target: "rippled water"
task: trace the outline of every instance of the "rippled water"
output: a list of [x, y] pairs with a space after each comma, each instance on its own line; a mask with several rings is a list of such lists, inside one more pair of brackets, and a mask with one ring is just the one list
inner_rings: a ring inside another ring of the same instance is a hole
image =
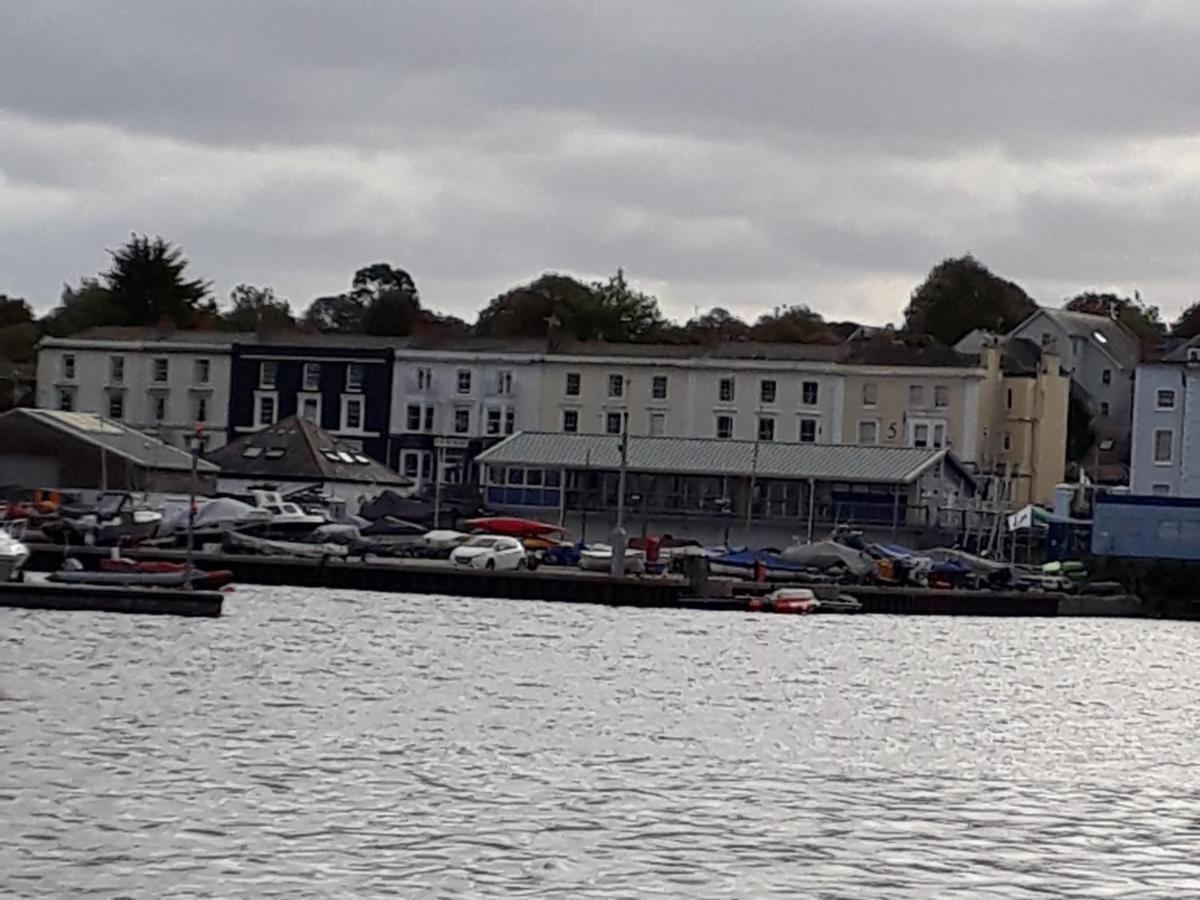
[[5, 896], [252, 897], [488, 896], [1143, 897], [1200, 894], [1200, 769], [1196, 768], [1197, 625], [1135, 621], [867, 617], [794, 617], [623, 611], [529, 603], [244, 587], [228, 599], [225, 618], [214, 621], [0, 610], [0, 893]]

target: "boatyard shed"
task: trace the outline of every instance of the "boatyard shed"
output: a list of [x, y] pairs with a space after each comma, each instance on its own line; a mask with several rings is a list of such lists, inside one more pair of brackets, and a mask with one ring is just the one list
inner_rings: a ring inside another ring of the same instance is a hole
[[364, 454], [357, 444], [337, 437], [302, 416], [291, 416], [273, 425], [237, 438], [206, 457], [220, 469], [219, 489], [226, 492], [240, 493], [253, 487], [263, 487], [288, 492], [291, 488], [314, 487], [335, 498], [346, 501], [352, 509], [357, 509], [360, 499], [372, 497], [385, 488], [405, 496], [415, 483]]
[[[0, 415], [0, 483], [18, 484], [32, 488], [56, 488], [90, 490], [120, 490], [158, 492], [186, 492], [190, 485], [192, 460], [191, 454], [117, 421], [87, 413], [20, 408]], [[215, 492], [217, 467], [202, 461], [197, 464], [197, 492], [204, 494]]]
[[[714, 514], [790, 523], [914, 526], [937, 525], [939, 513], [974, 495], [975, 480], [949, 449], [809, 444], [629, 436], [625, 507], [638, 515], [711, 518]], [[487, 506], [512, 510], [610, 510], [616, 508], [621, 454], [621, 436], [525, 432], [513, 436], [478, 456]]]

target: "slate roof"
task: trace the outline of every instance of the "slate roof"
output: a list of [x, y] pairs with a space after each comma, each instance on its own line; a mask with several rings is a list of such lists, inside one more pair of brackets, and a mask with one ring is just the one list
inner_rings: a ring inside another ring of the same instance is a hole
[[[973, 480], [953, 454], [946, 449], [758, 442], [755, 462], [756, 442], [699, 438], [629, 437], [628, 466], [630, 471], [655, 473], [748, 476], [752, 471], [761, 477], [803, 480], [897, 483], [910, 483], [943, 458], [947, 460], [969, 481]], [[528, 432], [520, 432], [476, 456], [476, 462], [492, 465], [511, 465], [553, 468], [617, 470], [620, 465], [619, 436]]]
[[[1136, 365], [1139, 359], [1140, 349], [1136, 336], [1120, 323], [1107, 316], [1049, 308], [1041, 308], [1028, 318], [1026, 322], [1043, 313], [1062, 327], [1069, 335], [1081, 338], [1098, 345], [1119, 364], [1128, 367]], [[1024, 327], [1024, 321], [1014, 331]], [[1098, 340], [1097, 333], [1104, 339]]]
[[410, 480], [364, 454], [352, 444], [320, 428], [302, 417], [292, 416], [264, 429], [238, 438], [208, 455], [207, 459], [218, 467], [223, 475], [284, 480], [338, 481], [398, 486], [410, 486]]
[[[30, 421], [59, 432], [66, 438], [90, 444], [147, 469], [157, 470], [190, 471], [192, 460], [190, 454], [122, 423], [90, 413], [72, 412], [27, 408], [18, 408], [0, 415], [0, 421]], [[197, 471], [201, 473], [217, 472], [217, 467], [202, 460], [197, 463]]]

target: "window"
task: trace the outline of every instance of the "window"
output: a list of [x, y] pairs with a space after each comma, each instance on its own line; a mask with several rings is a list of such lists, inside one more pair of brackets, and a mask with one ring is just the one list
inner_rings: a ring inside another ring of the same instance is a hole
[[868, 382], [863, 384], [862, 389], [862, 403], [864, 407], [875, 407], [877, 404], [877, 383]]
[[720, 403], [730, 403], [734, 402], [735, 396], [735, 381], [733, 377], [719, 379], [718, 397]]
[[1112, 373], [1111, 369], [1103, 369], [1102, 372], [1102, 384], [1106, 385], [1110, 385], [1112, 381]]
[[320, 425], [320, 398], [316, 397], [304, 397], [301, 401], [301, 417], [316, 425]]
[[1014, 396], [1012, 387], [1006, 390], [1006, 408], [1010, 410], [1013, 408], [1014, 402]]
[[909, 385], [909, 408], [919, 408], [924, 406], [924, 387], [921, 385]]
[[1154, 432], [1154, 462], [1157, 464], [1169, 464], [1172, 462], [1173, 450], [1173, 431], [1169, 429], [1156, 429]]
[[169, 376], [169, 360], [164, 357], [157, 357], [153, 359], [153, 382], [158, 384], [167, 383]]
[[730, 439], [733, 435], [733, 417], [728, 415], [720, 415], [716, 417], [716, 437], [719, 439]]
[[945, 425], [940, 423], [933, 426], [933, 447], [936, 449], [941, 449], [945, 444], [945, 433], [946, 429]]
[[759, 417], [757, 435], [759, 441], [773, 441], [775, 437], [775, 419], [772, 417]]
[[465, 434], [469, 432], [470, 428], [470, 410], [466, 408], [458, 408], [455, 410], [454, 423], [454, 432], [457, 434]]
[[1004, 432], [1002, 439], [1002, 449], [1005, 451], [1010, 451], [1012, 446], [1011, 437], [1010, 433]]
[[111, 384], [122, 384], [124, 381], [124, 365], [125, 361], [123, 356], [111, 356], [109, 362], [109, 379]]
[[504, 432], [507, 436], [513, 434], [515, 429], [515, 410], [510, 408], [505, 410], [504, 425]]
[[265, 361], [260, 364], [260, 371], [259, 384], [260, 388], [269, 389], [273, 389], [276, 385], [278, 365], [275, 361]]
[[771, 379], [765, 379], [760, 382], [760, 402], [766, 404], [772, 404], [776, 402], [777, 385], [776, 381]]
[[562, 417], [562, 429], [564, 433], [577, 433], [578, 429], [578, 412], [575, 410], [564, 410]]
[[[416, 370], [418, 390], [423, 391], [431, 389], [433, 380], [431, 368], [425, 367], [417, 367]], [[414, 460], [417, 458], [414, 455]]]
[[363, 398], [359, 397], [348, 397], [344, 399], [342, 430], [357, 431], [363, 429]]
[[623, 397], [625, 379], [623, 375], [617, 374], [610, 374], [608, 377], [608, 396], [611, 398], [619, 398]]
[[1161, 496], [1170, 494], [1170, 485], [1163, 483], [1155, 483], [1151, 485], [1152, 494]]
[[193, 366], [193, 383], [201, 385], [208, 384], [210, 380], [211, 368], [210, 360], [206, 358], [195, 359]]
[[806, 381], [802, 383], [802, 403], [805, 405], [816, 405], [818, 401], [818, 383], [813, 381]]
[[124, 414], [124, 391], [114, 391], [109, 393], [108, 417], [115, 420], [119, 420], [123, 418]]
[[667, 399], [668, 393], [668, 378], [664, 375], [657, 375], [652, 378], [651, 395], [653, 400], [663, 400]]
[[262, 426], [274, 424], [276, 415], [276, 399], [274, 395], [270, 394], [264, 394], [259, 397], [257, 410], [258, 416], [257, 425]]
[[424, 411], [424, 430], [427, 432], [434, 432], [434, 420], [435, 410], [433, 406], [427, 406]]
[[568, 396], [579, 396], [581, 392], [581, 375], [577, 372], [567, 372], [565, 382], [565, 394]]
[[76, 373], [76, 360], [74, 354], [64, 354], [62, 358], [62, 375], [65, 380], [74, 380]]
[[1099, 405], [1100, 409], [1100, 416], [1108, 416], [1110, 412], [1110, 406], [1109, 402], [1105, 401], [1101, 401]]
[[801, 418], [799, 428], [799, 438], [800, 442], [811, 443], [816, 441], [817, 431], [817, 420], [810, 418]]
[[512, 395], [513, 376], [511, 371], [507, 370], [502, 370], [497, 373], [497, 393], [501, 395]]
[[878, 441], [878, 424], [874, 421], [860, 421], [858, 424], [858, 443], [866, 445], [875, 445]]
[[402, 469], [403, 473], [406, 477], [415, 479], [419, 477], [420, 465], [420, 453], [408, 451], [403, 454], [402, 461]]
[[502, 411], [498, 408], [488, 408], [486, 412], [486, 433], [489, 435], [496, 435], [500, 434], [502, 415]]
[[663, 436], [665, 433], [666, 414], [662, 413], [651, 413], [649, 420], [649, 432], [650, 436]]
[[621, 413], [617, 412], [611, 412], [606, 414], [605, 423], [605, 429], [607, 434], [622, 434], [623, 417]]
[[362, 391], [365, 378], [365, 366], [362, 364], [349, 364], [347, 367], [346, 390], [350, 392], [358, 392]]
[[935, 407], [948, 407], [948, 387], [945, 385], [934, 385], [934, 403]]
[[58, 410], [72, 412], [74, 408], [74, 391], [71, 389], [58, 389]]
[[320, 386], [320, 376], [321, 368], [319, 363], [304, 363], [302, 373], [302, 380], [303, 390], [308, 391], [318, 391]]
[[205, 423], [208, 419], [208, 397], [202, 394], [193, 397], [193, 420], [197, 423]]
[[457, 392], [460, 394], [468, 394], [471, 392], [472, 378], [472, 374], [470, 370], [466, 369], [459, 369], [456, 376]]
[[1048, 332], [1041, 332], [1041, 346], [1044, 348], [1050, 346], [1053, 342], [1052, 335]]
[[923, 423], [914, 425], [913, 432], [913, 447], [924, 448], [929, 446], [929, 426]]
[[406, 408], [406, 430], [410, 432], [419, 432], [421, 429], [422, 413], [422, 406], [415, 404], [409, 404]]
[[1156, 408], [1160, 410], [1166, 410], [1173, 409], [1175, 405], [1175, 394], [1174, 390], [1163, 389], [1156, 392]]

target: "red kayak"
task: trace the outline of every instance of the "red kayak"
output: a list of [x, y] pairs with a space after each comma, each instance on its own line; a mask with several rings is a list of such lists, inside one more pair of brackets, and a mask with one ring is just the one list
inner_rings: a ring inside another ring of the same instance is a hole
[[517, 537], [535, 537], [552, 534], [565, 534], [567, 530], [562, 527], [532, 520], [515, 517], [484, 517], [464, 521], [464, 525], [474, 531], [479, 531], [493, 534]]
[[187, 568], [185, 564], [165, 561], [137, 561], [125, 558], [109, 558], [100, 560], [100, 573], [111, 581], [119, 580], [123, 576], [129, 577], [131, 583], [136, 583], [139, 577], [147, 584], [159, 583], [172, 586], [177, 582], [181, 585], [189, 580], [195, 588], [212, 589], [224, 587], [233, 581], [233, 573], [228, 570], [207, 570], [193, 569], [189, 578], [185, 573]]

